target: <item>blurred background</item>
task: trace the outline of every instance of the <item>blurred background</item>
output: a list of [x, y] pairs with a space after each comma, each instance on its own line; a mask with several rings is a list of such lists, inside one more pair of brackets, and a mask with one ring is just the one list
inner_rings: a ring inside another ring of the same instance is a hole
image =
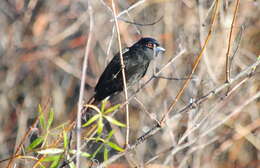
[[[134, 159], [138, 165], [170, 167], [220, 167], [255, 168], [260, 166], [260, 103], [259, 98], [254, 99], [244, 106], [242, 104], [260, 92], [260, 70], [258, 66], [253, 76], [239, 85], [231, 95], [226, 96], [226, 90], [208, 100], [200, 105], [177, 116], [177, 111], [225, 82], [225, 58], [227, 51], [230, 30], [237, 0], [214, 1], [210, 0], [119, 0], [115, 0], [119, 21], [121, 40], [124, 47], [130, 46], [142, 37], [152, 37], [158, 40], [166, 50], [165, 54], [160, 56], [151, 64], [145, 77], [134, 87], [129, 90], [130, 95], [148, 79], [181, 52], [180, 56], [165, 68], [160, 75], [168, 79], [156, 78], [150, 81], [141, 91], [136, 94], [136, 99], [132, 99], [130, 105], [130, 143], [134, 141], [155, 123], [152, 117], [160, 119], [171, 103], [182, 86], [185, 78], [190, 74], [194, 62], [201, 50], [208, 33], [215, 2], [219, 4], [214, 26], [202, 60], [191, 82], [169, 117], [167, 127], [145, 142], [137, 147]], [[93, 9], [93, 18], [94, 26], [88, 62], [84, 100], [87, 101], [93, 94], [93, 88], [108, 62], [119, 49], [110, 0], [98, 0], [92, 1], [78, 0], [0, 0], [0, 7], [0, 147], [0, 160], [9, 157], [14, 151], [26, 131], [38, 115], [38, 105], [54, 109], [55, 115], [54, 125], [58, 125], [67, 121], [72, 117], [77, 108], [82, 64], [89, 33], [90, 17], [88, 11], [89, 4]], [[255, 62], [260, 53], [260, 2], [256, 0], [242, 0], [239, 4], [233, 31], [230, 51], [231, 61], [231, 79], [244, 69]], [[170, 148], [179, 146], [181, 142], [186, 143], [196, 141], [188, 146], [175, 152]], [[118, 120], [125, 122], [124, 112], [120, 111], [116, 116]], [[222, 124], [205, 136], [200, 136], [218, 123]], [[119, 162], [124, 168], [130, 163], [122, 158]], [[124, 96], [118, 95], [117, 102], [124, 102]], [[232, 115], [229, 120], [222, 122], [224, 118]], [[159, 157], [151, 161], [154, 156]], [[238, 112], [233, 116], [234, 110]]]

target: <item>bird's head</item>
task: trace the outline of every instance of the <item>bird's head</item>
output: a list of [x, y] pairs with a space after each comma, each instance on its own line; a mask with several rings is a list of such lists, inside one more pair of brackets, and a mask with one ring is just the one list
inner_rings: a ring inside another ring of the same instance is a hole
[[139, 41], [134, 44], [134, 46], [139, 47], [141, 47], [146, 54], [146, 55], [151, 56], [151, 60], [152, 59], [160, 53], [163, 52], [165, 52], [165, 49], [161, 47], [158, 41], [152, 38], [146, 37], [145, 38], [141, 38]]

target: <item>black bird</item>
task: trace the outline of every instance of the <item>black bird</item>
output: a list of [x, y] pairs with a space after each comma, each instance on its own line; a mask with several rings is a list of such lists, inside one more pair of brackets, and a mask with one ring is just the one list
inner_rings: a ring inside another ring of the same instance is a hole
[[[152, 38], [145, 37], [147, 38], [142, 38], [132, 46], [123, 50], [123, 58], [125, 66], [125, 71], [127, 88], [131, 86], [140, 80], [145, 74], [149, 65], [150, 61], [156, 57], [160, 51], [164, 53], [165, 49], [161, 47], [158, 41]], [[109, 63], [100, 77], [96, 86], [95, 89], [94, 101], [99, 102], [107, 97], [119, 92], [123, 91], [123, 80], [120, 59], [120, 53], [117, 53], [113, 58], [110, 63]]]
[[[123, 58], [125, 66], [125, 70], [126, 80], [127, 87], [130, 87], [140, 80], [145, 74], [152, 59], [153, 59], [157, 56], [159, 52], [163, 52], [166, 50], [161, 47], [158, 41], [152, 38], [145, 37], [147, 38], [142, 38], [130, 47], [123, 49]], [[120, 59], [120, 53], [117, 53], [106, 67], [104, 71], [101, 75], [95, 88], [95, 93], [93, 97], [89, 100], [87, 104], [91, 104], [98, 105], [100, 101], [101, 101], [107, 97], [120, 92], [124, 90], [123, 82], [122, 69]], [[102, 142], [91, 141], [86, 147], [86, 150], [91, 153], [95, 153], [102, 143]], [[94, 114], [92, 109], [84, 108], [83, 113], [82, 123], [87, 122]], [[103, 132], [107, 135], [112, 129], [109, 122], [103, 120], [104, 128]], [[103, 162], [103, 152], [102, 150], [97, 153], [95, 157], [99, 162]], [[113, 155], [118, 152], [111, 148], [109, 150], [110, 155]]]

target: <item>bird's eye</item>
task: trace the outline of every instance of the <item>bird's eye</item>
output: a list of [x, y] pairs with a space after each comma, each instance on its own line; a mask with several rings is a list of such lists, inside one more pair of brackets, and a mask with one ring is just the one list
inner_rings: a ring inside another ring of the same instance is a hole
[[155, 46], [151, 43], [147, 43], [146, 46], [147, 47], [153, 49], [154, 47]]

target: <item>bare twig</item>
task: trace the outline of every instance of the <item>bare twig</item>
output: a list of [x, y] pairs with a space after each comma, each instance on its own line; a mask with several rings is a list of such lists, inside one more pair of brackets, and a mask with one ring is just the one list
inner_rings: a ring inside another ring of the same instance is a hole
[[[27, 131], [22, 138], [21, 141], [18, 146], [17, 149], [16, 149], [14, 154], [9, 161], [7, 165], [7, 168], [11, 168], [13, 160], [13, 159], [17, 158], [15, 157], [20, 155], [18, 154], [21, 150], [24, 143], [26, 139], [30, 134], [33, 129], [34, 128], [35, 128], [39, 120], [39, 115], [34, 121], [32, 125]], [[44, 106], [43, 110], [44, 112], [47, 108], [47, 107], [49, 104], [50, 103], [48, 99], [48, 103], [47, 101], [45, 108]]]
[[[216, 94], [225, 89], [225, 88], [230, 86], [235, 82], [243, 78], [244, 77], [248, 77], [252, 71], [256, 69], [256, 68], [260, 63], [260, 59], [258, 59], [255, 63], [249, 66], [244, 70], [238, 74], [235, 78], [230, 81], [230, 83], [225, 83], [218, 87], [212, 91], [205, 95], [205, 98], [210, 98], [211, 96]], [[178, 145], [172, 152], [171, 154], [173, 155], [179, 151], [197, 142], [198, 139], [203, 137], [209, 134], [209, 133], [213, 131], [224, 123], [222, 120], [221, 122], [220, 122], [209, 129], [210, 131], [205, 132], [195, 139], [186, 143]], [[139, 144], [143, 142], [155, 134], [163, 128], [157, 125], [156, 126], [152, 128], [147, 132], [139, 138], [137, 139], [135, 143], [128, 148], [128, 150], [132, 150], [136, 148]], [[251, 102], [260, 97], [260, 92], [258, 92], [252, 97], [247, 101], [241, 105], [239, 109], [236, 109], [229, 115], [224, 119], [226, 121], [233, 116], [241, 112], [242, 107], [243, 108]], [[100, 167], [107, 165], [115, 161], [121, 157], [125, 155], [126, 152], [129, 152], [126, 150], [125, 152], [115, 155], [108, 160], [101, 164]], [[162, 152], [163, 153], [170, 151], [175, 147], [173, 146], [168, 149]], [[158, 158], [158, 154], [156, 157], [149, 160], [148, 162]], [[204, 101], [204, 97], [194, 102], [198, 102], [203, 99]], [[178, 113], [183, 112], [183, 109]], [[188, 105], [189, 108], [192, 105]], [[187, 111], [187, 106], [185, 108]]]
[[245, 29], [245, 27], [243, 24], [240, 28], [239, 32], [238, 32], [233, 44], [233, 48], [231, 57], [230, 58], [229, 72], [231, 73], [232, 64], [235, 57], [235, 55], [236, 55], [240, 45], [242, 37], [242, 35]]
[[53, 55], [51, 53], [47, 55], [46, 54], [46, 58], [50, 60], [52, 62], [58, 67], [65, 71], [67, 73], [75, 77], [76, 78], [80, 79], [81, 75], [81, 73], [79, 69], [76, 69], [66, 61], [63, 58]]
[[[116, 26], [118, 42], [119, 43], [120, 59], [121, 66], [122, 72], [123, 82], [124, 88], [124, 92], [126, 101], [128, 100], [127, 87], [126, 83], [125, 68], [123, 57], [122, 50], [121, 42], [120, 33], [119, 27], [116, 15], [116, 11], [115, 7], [114, 0], [112, 0], [112, 6], [114, 18]], [[126, 145], [126, 147], [129, 143], [129, 112], [128, 103], [126, 106], [126, 143], [125, 141]]]
[[[178, 115], [186, 111], [191, 108], [195, 105], [196, 106], [202, 103], [206, 100], [207, 100], [213, 96], [219, 93], [228, 87], [229, 87], [234, 83], [244, 78], [249, 80], [250, 74], [256, 67], [260, 65], [260, 59], [258, 59], [255, 63], [249, 66], [244, 70], [242, 71], [233, 78], [229, 83], [225, 83], [221, 85], [213, 90], [209, 92], [203, 96], [202, 96], [198, 99], [187, 105], [177, 112]], [[173, 115], [172, 119], [174, 117]]]
[[[205, 11], [204, 6], [206, 3], [207, 2], [203, 0], [199, 0], [198, 12], [199, 16], [200, 26], [200, 44], [203, 48], [204, 40], [207, 36], [207, 32], [209, 27], [208, 26], [209, 23], [212, 15], [213, 10], [214, 12], [214, 6], [215, 8], [216, 1], [211, 1], [212, 3], [210, 7], [207, 11], [207, 12]], [[210, 61], [211, 60], [210, 56], [213, 56], [207, 51], [210, 50], [206, 48], [204, 52], [203, 60], [207, 70], [206, 72], [207, 72], [211, 79], [214, 84], [218, 83], [217, 81], [217, 77], [215, 73], [214, 72], [212, 64]], [[203, 65], [202, 68], [204, 68]]]
[[207, 142], [204, 144], [205, 143], [197, 145], [191, 148], [189, 151], [182, 160], [179, 166], [180, 168], [184, 167], [185, 162], [187, 162], [187, 160], [193, 155], [191, 154], [206, 147], [212, 144], [218, 140], [220, 138], [216, 136], [217, 137], [212, 138]]
[[88, 12], [87, 11], [82, 14], [82, 15], [78, 17], [77, 21], [75, 22], [70, 26], [64, 30], [64, 31], [57, 35], [52, 38], [49, 39], [48, 42], [49, 45], [52, 46], [57, 44], [63, 40], [77, 31], [78, 31], [79, 27], [84, 23], [85, 23], [86, 20], [88, 15]]
[[256, 136], [258, 135], [254, 135], [253, 129], [254, 130], [260, 127], [260, 118], [256, 119], [258, 120], [252, 121], [254, 122], [245, 127], [239, 124], [235, 126], [235, 131], [236, 129], [237, 134], [234, 135], [234, 139], [236, 140], [240, 139], [244, 137], [253, 145], [259, 150], [260, 150], [260, 139]]
[[123, 103], [121, 103], [123, 104], [119, 107], [122, 108], [133, 98], [134, 98], [137, 93], [141, 90], [149, 83], [154, 79], [168, 67], [178, 58], [183, 55], [186, 51], [186, 49], [183, 49], [174, 57], [165, 65], [157, 72], [140, 86], [135, 92], [134, 94], [129, 97], [128, 101], [126, 101]]
[[230, 82], [230, 62], [229, 57], [231, 45], [232, 31], [233, 33], [234, 24], [236, 17], [239, 4], [240, 0], [237, 0], [236, 3], [234, 14], [231, 26], [229, 35], [228, 46], [226, 56], [226, 82]]
[[161, 21], [163, 17], [162, 15], [159, 19], [151, 23], [146, 23], [146, 24], [134, 22], [133, 21], [129, 21], [125, 19], [119, 18], [118, 20], [124, 21], [124, 22], [135, 25], [140, 26], [150, 26], [155, 24]]
[[[156, 73], [155, 75], [159, 75], [162, 72], [178, 58], [183, 55], [186, 51], [187, 50], [183, 49], [173, 58]], [[127, 100], [121, 105], [119, 110], [125, 106], [125, 105], [129, 103], [130, 100], [134, 98], [137, 93], [151, 81], [155, 77], [152, 77], [144, 83], [141, 87], [141, 88], [137, 90], [132, 96], [130, 96], [128, 100]], [[110, 161], [109, 164], [111, 161], [111, 160], [115, 160], [121, 157], [122, 156], [124, 156], [124, 152], [119, 154], [114, 157], [112, 157], [109, 159]], [[73, 160], [74, 160], [76, 156], [74, 154], [68, 161], [61, 166], [62, 167], [63, 167], [69, 163]], [[139, 139], [135, 144], [130, 147], [131, 149], [135, 147], [140, 143], [141, 143], [142, 139], [143, 138], [139, 138]], [[86, 146], [88, 142], [87, 140], [81, 147], [81, 149], [84, 149]], [[92, 132], [90, 136], [88, 137], [93, 137], [96, 132], [96, 130], [92, 131], [89, 132]], [[111, 115], [113, 115], [118, 111], [116, 111]], [[102, 164], [100, 165], [103, 165], [108, 164], [106, 163]], [[94, 129], [96, 129], [95, 127]]]
[[[226, 122], [232, 117], [235, 115], [236, 115], [241, 112], [243, 108], [247, 106], [247, 105], [255, 100], [260, 97], [260, 92], [257, 92], [256, 94], [251, 97], [246, 101], [238, 107], [230, 114], [212, 127], [207, 130], [191, 141], [187, 142], [188, 143], [178, 145], [174, 147], [175, 146], [173, 146], [166, 150], [167, 151], [169, 151], [169, 149], [172, 149], [172, 151], [170, 155], [171, 156], [175, 155], [175, 154], [181, 150], [190, 146], [197, 142], [200, 139], [204, 137]], [[168, 164], [170, 160], [173, 157], [167, 157], [169, 158], [165, 160], [164, 164]], [[165, 151], [163, 152], [165, 153]]]
[[112, 29], [112, 33], [111, 37], [109, 41], [108, 47], [106, 51], [106, 56], [105, 65], [109, 64], [108, 63], [109, 58], [108, 60], [109, 55], [112, 45], [112, 44], [114, 37], [115, 31], [115, 27], [114, 25]]
[[[158, 75], [160, 76], [154, 76], [154, 78], [162, 79], [169, 80], [186, 80], [190, 78], [186, 78], [184, 77], [180, 78], [170, 77], [162, 76]], [[192, 77], [191, 79], [193, 79]]]
[[208, 127], [204, 124], [210, 121], [209, 117], [214, 115], [215, 113], [219, 111], [219, 110], [216, 109], [223, 109], [226, 103], [225, 100], [227, 100], [231, 95], [234, 91], [235, 90], [241, 86], [242, 84], [243, 83], [249, 79], [247, 78], [246, 78], [241, 81], [235, 86], [232, 88], [228, 95], [225, 95], [225, 97], [221, 97], [220, 100], [221, 103], [218, 102], [216, 103], [211, 107], [208, 109], [212, 109], [208, 112], [208, 114], [203, 117], [198, 123], [194, 124], [193, 125], [190, 129], [187, 129], [185, 133], [183, 135], [178, 142], [179, 144], [183, 143], [186, 138], [194, 132], [200, 128], [204, 125], [204, 127]]
[[86, 72], [87, 68], [87, 64], [88, 56], [90, 52], [91, 43], [93, 31], [93, 10], [91, 4], [89, 3], [88, 11], [90, 19], [90, 24], [88, 40], [86, 46], [86, 47], [83, 64], [81, 80], [80, 91], [79, 99], [78, 103], [77, 116], [76, 135], [77, 143], [76, 149], [77, 147], [76, 158], [76, 167], [78, 168], [82, 167], [80, 165], [80, 160], [81, 142], [81, 134], [80, 130], [81, 126], [81, 111], [83, 107], [83, 99], [85, 84]]
[[[136, 29], [137, 34], [141, 36], [142, 32], [141, 34], [141, 29], [140, 31], [136, 25], [134, 25], [135, 31]], [[127, 13], [128, 17], [133, 21], [133, 19], [130, 15], [128, 11]]]
[[156, 116], [151, 114], [146, 108], [144, 105], [139, 99], [135, 98], [136, 101], [139, 105], [140, 103], [140, 105], [143, 109], [146, 114], [150, 117], [150, 119], [158, 123], [159, 123], [159, 122], [156, 117]]
[[203, 137], [207, 135], [211, 132], [213, 131], [224, 123], [228, 121], [229, 119], [235, 115], [239, 114], [242, 110], [245, 107], [250, 103], [254, 101], [255, 100], [260, 97], [260, 91], [258, 92], [252, 96], [250, 98], [246, 99], [246, 101], [239, 106], [234, 109], [233, 112], [232, 112], [227, 116], [224, 118], [218, 123], [214, 124], [214, 126], [210, 128], [199, 136], [200, 137], [202, 138]]
[[[119, 13], [116, 17], [117, 18], [118, 18], [123, 15], [127, 13], [135, 8], [140, 5], [144, 3], [146, 0], [141, 0], [132, 5], [127, 9]], [[114, 20], [109, 20], [112, 21], [116, 21]]]
[[216, 2], [212, 18], [211, 20], [210, 29], [208, 33], [207, 37], [201, 51], [199, 55], [195, 61], [192, 67], [192, 71], [188, 77], [188, 79], [184, 82], [183, 86], [176, 96], [172, 103], [171, 104], [168, 109], [164, 114], [160, 122], [161, 126], [165, 121], [167, 118], [169, 114], [173, 109], [175, 106], [177, 102], [184, 92], [184, 91], [188, 85], [190, 81], [192, 76], [197, 68], [198, 65], [203, 55], [203, 53], [206, 47], [211, 36], [211, 31], [212, 33], [213, 26], [215, 22], [217, 14], [219, 1], [217, 0], [216, 1]]

